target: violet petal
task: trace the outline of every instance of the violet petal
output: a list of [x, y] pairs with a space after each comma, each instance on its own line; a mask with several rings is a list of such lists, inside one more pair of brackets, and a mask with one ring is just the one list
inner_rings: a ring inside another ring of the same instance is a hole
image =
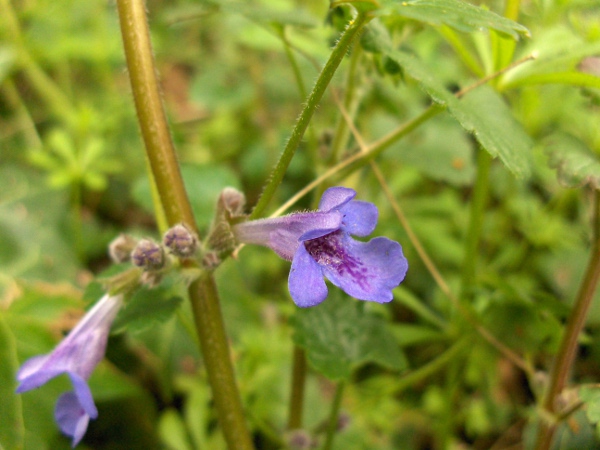
[[315, 261], [307, 251], [304, 245], [300, 245], [294, 256], [288, 280], [288, 287], [293, 300], [299, 307], [307, 307], [314, 306], [322, 302], [327, 297], [328, 291], [320, 266]]
[[403, 255], [401, 245], [384, 237], [377, 237], [366, 243], [354, 240], [346, 235], [343, 239], [343, 244], [346, 254], [341, 264], [321, 265], [324, 275], [335, 285], [342, 289], [349, 295], [358, 299], [383, 303], [391, 301], [393, 297], [392, 289], [399, 285], [404, 278], [408, 268], [407, 260]]
[[79, 402], [77, 395], [71, 391], [61, 395], [57, 402], [55, 409], [55, 419], [63, 433], [73, 438], [71, 447], [75, 447], [82, 439], [87, 429], [90, 417], [86, 413], [84, 409]]
[[377, 224], [378, 216], [378, 209], [373, 203], [354, 200], [346, 204], [338, 210], [343, 214], [342, 224], [342, 228], [350, 234], [358, 236], [368, 236], [373, 232]]
[[326, 190], [323, 194], [320, 201], [318, 210], [323, 211], [329, 211], [340, 208], [350, 201], [356, 196], [356, 192], [352, 189], [343, 187], [333, 187]]

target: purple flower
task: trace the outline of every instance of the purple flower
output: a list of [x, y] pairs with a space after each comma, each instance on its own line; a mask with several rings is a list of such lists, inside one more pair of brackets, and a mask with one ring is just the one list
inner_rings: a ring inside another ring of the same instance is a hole
[[74, 390], [64, 394], [58, 399], [55, 409], [55, 418], [63, 433], [72, 437], [72, 447], [76, 446], [85, 434], [89, 420], [97, 418], [98, 412], [93, 400], [87, 381], [96, 366], [104, 357], [110, 327], [123, 302], [122, 295], [113, 296], [105, 295], [83, 318], [61, 343], [50, 354], [37, 356], [26, 361], [21, 367], [17, 375], [18, 384], [17, 393], [25, 392], [39, 387], [58, 375], [65, 373], [70, 377]]
[[354, 190], [342, 187], [333, 187], [324, 192], [317, 212], [296, 213], [280, 218], [256, 220], [235, 225], [233, 231], [238, 242], [268, 246], [284, 259], [292, 261], [288, 284], [293, 301], [302, 308], [319, 304], [327, 297], [328, 291], [323, 277], [357, 299], [384, 303], [393, 300], [392, 289], [402, 283], [408, 268], [408, 263], [402, 252], [400, 244], [380, 236], [367, 242], [353, 240], [350, 235], [365, 237], [374, 231], [378, 217], [378, 211], [375, 205], [368, 202], [353, 200], [356, 194]]

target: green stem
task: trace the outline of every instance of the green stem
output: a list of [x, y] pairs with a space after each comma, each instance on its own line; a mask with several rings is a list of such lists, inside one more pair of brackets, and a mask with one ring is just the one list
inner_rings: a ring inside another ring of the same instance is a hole
[[[541, 405], [550, 417], [555, 417], [559, 412], [557, 406], [557, 400], [567, 384], [568, 377], [577, 354], [579, 336], [585, 324], [588, 311], [593, 300], [600, 276], [600, 192], [594, 191], [594, 200], [593, 243], [589, 262], [583, 279], [578, 292], [573, 310], [569, 318], [562, 338], [561, 343], [550, 374], [550, 380]], [[536, 450], [546, 450], [550, 448], [553, 436], [556, 430], [557, 422], [551, 423], [541, 420], [537, 439]]]
[[[293, 72], [298, 89], [301, 100], [307, 97], [304, 81], [300, 68], [300, 67], [285, 33], [285, 28], [282, 28], [280, 32], [280, 37], [282, 40], [285, 52]], [[309, 154], [312, 165], [316, 168], [318, 164], [318, 139], [312, 126], [308, 131], [309, 136], [308, 138], [309, 144], [308, 148], [309, 150]]]
[[474, 284], [477, 264], [478, 260], [478, 250], [481, 238], [486, 205], [487, 205], [489, 185], [489, 174], [492, 160], [489, 154], [483, 148], [478, 148], [477, 153], [477, 174], [472, 194], [469, 226], [467, 231], [463, 264], [461, 286], [461, 298], [464, 300], [471, 298], [472, 290]]
[[339, 415], [342, 401], [345, 384], [345, 381], [341, 381], [337, 384], [332, 404], [328, 423], [326, 433], [326, 437], [323, 445], [322, 450], [331, 450], [336, 432], [337, 432], [338, 428]]
[[456, 343], [438, 357], [414, 371], [404, 376], [398, 380], [393, 389], [394, 394], [397, 394], [411, 387], [444, 368], [448, 364], [456, 359], [457, 356], [466, 348], [469, 341], [466, 337], [456, 342]]
[[295, 345], [293, 353], [293, 361], [292, 384], [290, 395], [290, 399], [288, 423], [287, 430], [302, 429], [305, 384], [307, 365], [305, 353], [303, 349]]
[[210, 273], [204, 272], [201, 277], [190, 286], [189, 293], [195, 322], [199, 337], [207, 373], [220, 423], [229, 449], [242, 450], [250, 450], [254, 448], [247, 426], [242, 404], [235, 378], [233, 366], [230, 355], [227, 338], [223, 322], [218, 293], [214, 279]]
[[182, 222], [195, 228], [195, 221], [183, 182], [177, 158], [168, 127], [159, 88], [151, 45], [144, 2], [140, 0], [119, 0], [117, 3], [125, 52], [135, 105], [147, 155], [165, 214], [170, 225]]
[[[117, 4], [125, 51], [138, 118], [151, 170], [168, 224], [172, 225], [182, 222], [197, 231], [196, 224], [183, 182], [168, 127], [159, 91], [146, 14], [144, 0], [118, 0]], [[230, 449], [251, 450], [253, 446], [246, 422], [239, 392], [236, 383], [215, 282], [211, 273], [202, 272], [201, 276], [189, 286], [188, 291], [201, 348], [214, 398], [217, 415], [227, 443]]]
[[368, 20], [367, 15], [359, 14], [355, 19], [351, 21], [341, 36], [319, 76], [294, 128], [282, 154], [275, 168], [272, 173], [269, 181], [250, 216], [250, 220], [261, 217], [282, 180], [289, 165], [301, 141], [313, 115], [325, 91], [338, 67], [358, 33]]

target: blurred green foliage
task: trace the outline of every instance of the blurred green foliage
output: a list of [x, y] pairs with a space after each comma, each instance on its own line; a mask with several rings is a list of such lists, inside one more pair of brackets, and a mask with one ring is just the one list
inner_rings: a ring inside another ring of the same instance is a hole
[[[257, 449], [284, 448], [294, 341], [306, 349], [310, 366], [305, 402], [305, 429], [322, 439], [337, 378], [348, 380], [342, 407], [351, 422], [336, 438], [335, 449], [482, 449], [534, 444], [536, 405], [588, 260], [592, 236], [590, 199], [600, 180], [600, 9], [596, 0], [553, 0], [522, 2], [516, 23], [504, 17], [506, 3], [493, 0], [470, 4], [446, 0], [356, 1], [354, 6], [375, 16], [337, 73], [271, 206], [275, 208], [339, 161], [392, 132], [430, 109], [433, 115], [381, 151], [376, 160], [391, 191], [452, 293], [463, 295], [463, 268], [474, 260], [475, 279], [461, 303], [475, 321], [526, 362], [531, 372], [520, 369], [479, 334], [434, 279], [367, 164], [328, 181], [357, 189], [359, 199], [375, 202], [381, 215], [377, 233], [401, 242], [410, 265], [407, 278], [390, 305], [360, 304], [338, 292], [318, 308], [297, 312], [286, 291], [289, 264], [263, 248], [246, 248], [216, 272], [240, 387]], [[120, 232], [157, 237], [148, 177], [124, 61], [114, 2], [65, 0], [1, 1], [0, 25], [0, 448], [65, 449], [70, 445], [53, 424], [53, 404], [69, 382], [61, 377], [38, 391], [15, 396], [14, 376], [20, 361], [51, 350], [94, 298], [86, 286], [109, 265], [105, 246]], [[283, 148], [312, 83], [353, 12], [353, 6], [301, 1], [149, 0], [147, 6], [164, 99], [189, 196], [203, 234], [209, 228], [217, 195], [225, 185], [242, 189], [253, 206]], [[157, 290], [141, 293], [121, 313], [105, 360], [90, 381], [100, 412], [80, 447], [99, 449], [224, 449], [185, 296], [185, 280], [169, 280]], [[572, 404], [583, 403], [561, 428], [556, 449], [600, 447], [597, 388], [600, 371], [600, 298], [596, 295], [573, 370]], [[476, 255], [465, 251], [478, 166], [476, 155], [485, 150], [493, 157]], [[488, 75], [491, 80], [460, 98], [453, 95]], [[316, 198], [303, 198], [293, 209], [312, 208]], [[359, 135], [350, 131], [340, 111], [343, 105]]]

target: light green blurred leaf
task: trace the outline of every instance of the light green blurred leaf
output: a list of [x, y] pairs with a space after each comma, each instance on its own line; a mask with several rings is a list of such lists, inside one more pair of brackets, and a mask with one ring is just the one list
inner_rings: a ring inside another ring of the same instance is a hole
[[169, 408], [163, 412], [159, 419], [158, 428], [158, 432], [161, 439], [169, 450], [193, 450], [188, 438], [184, 422], [182, 418], [174, 408]]
[[407, 366], [407, 362], [394, 337], [383, 318], [366, 313], [358, 302], [342, 294], [338, 291], [333, 291], [323, 303], [314, 307], [298, 310], [292, 318], [292, 324], [295, 330], [293, 339], [296, 344], [305, 349], [308, 361], [318, 371], [332, 380], [343, 380], [349, 378], [353, 370], [365, 363], [372, 362], [396, 370], [404, 370]]
[[383, 2], [383, 7], [376, 13], [380, 15], [395, 14], [434, 25], [438, 26], [443, 24], [464, 32], [480, 31], [484, 29], [492, 29], [516, 39], [529, 36], [530, 34], [527, 28], [513, 21], [485, 9], [460, 0], [388, 0]]
[[579, 396], [581, 400], [585, 403], [586, 414], [591, 423], [596, 423], [600, 422], [600, 386], [582, 386], [579, 390]]

